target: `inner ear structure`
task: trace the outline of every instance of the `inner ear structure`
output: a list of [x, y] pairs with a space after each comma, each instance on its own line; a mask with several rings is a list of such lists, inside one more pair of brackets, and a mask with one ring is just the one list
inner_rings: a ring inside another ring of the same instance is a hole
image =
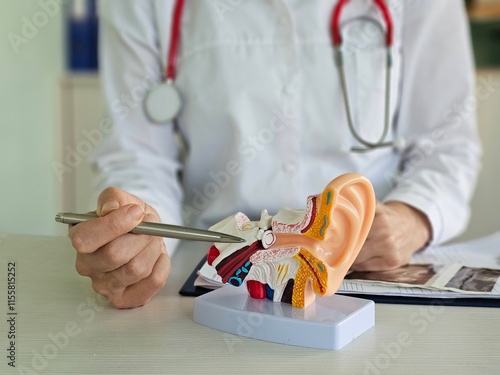
[[265, 298], [278, 302], [290, 303], [292, 306], [304, 308], [314, 302], [316, 296], [331, 296], [336, 292], [363, 245], [370, 229], [375, 211], [376, 200], [372, 185], [364, 176], [357, 174], [345, 174], [334, 179], [325, 188], [322, 193], [308, 197], [305, 210], [282, 209], [273, 217], [264, 209], [259, 221], [250, 221], [246, 215], [239, 213], [224, 220], [209, 229], [222, 232], [245, 238], [245, 243], [229, 244], [216, 243], [209, 249], [207, 261], [214, 268], [224, 283], [245, 287], [252, 298], [261, 299]]

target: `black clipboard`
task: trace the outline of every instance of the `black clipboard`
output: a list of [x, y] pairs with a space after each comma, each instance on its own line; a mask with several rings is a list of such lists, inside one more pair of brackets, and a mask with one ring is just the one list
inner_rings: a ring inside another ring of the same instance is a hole
[[[395, 304], [424, 305], [462, 306], [471, 307], [500, 307], [500, 299], [471, 297], [451, 298], [435, 298], [419, 297], [397, 296], [388, 296], [369, 294], [360, 294], [338, 293], [338, 294], [371, 300], [376, 303]], [[197, 277], [197, 271], [203, 266], [206, 261], [207, 256], [205, 255], [200, 261], [191, 273], [179, 291], [179, 295], [195, 297], [202, 295], [211, 291], [211, 289], [195, 286], [194, 283]]]
[[179, 291], [179, 295], [195, 297], [202, 295], [211, 291], [211, 289], [200, 287], [195, 286], [194, 283], [197, 277], [197, 271], [202, 268], [202, 267], [206, 261], [207, 257], [206, 254], [200, 261], [195, 268], [191, 273]]

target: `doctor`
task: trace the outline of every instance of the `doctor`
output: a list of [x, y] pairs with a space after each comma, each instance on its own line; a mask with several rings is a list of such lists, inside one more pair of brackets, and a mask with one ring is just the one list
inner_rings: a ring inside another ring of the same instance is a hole
[[[142, 220], [207, 227], [240, 210], [255, 219], [264, 207], [272, 213], [283, 207], [302, 208], [308, 195], [318, 193], [332, 178], [347, 172], [360, 172], [372, 180], [379, 202], [370, 235], [352, 269], [361, 270], [386, 270], [406, 264], [415, 251], [453, 238], [465, 228], [469, 215], [469, 202], [476, 180], [481, 152], [470, 102], [474, 98], [473, 63], [463, 2], [456, 0], [350, 0], [334, 15], [338, 0], [186, 0], [182, 9], [175, 11], [175, 0], [108, 0], [101, 2], [101, 73], [104, 93], [115, 129], [93, 155], [92, 163], [100, 175], [97, 212], [102, 218], [72, 227], [69, 234], [77, 251], [76, 271], [92, 278], [94, 289], [118, 308], [145, 305], [166, 282], [175, 242], [154, 237], [126, 234]], [[164, 80], [166, 69], [179, 94], [179, 111], [173, 98], [150, 98]], [[342, 66], [332, 46], [341, 38]]]

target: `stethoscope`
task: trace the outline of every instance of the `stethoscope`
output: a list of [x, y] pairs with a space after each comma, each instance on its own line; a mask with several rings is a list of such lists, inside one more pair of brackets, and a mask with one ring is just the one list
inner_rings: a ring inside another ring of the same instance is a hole
[[[352, 136], [363, 146], [354, 146], [349, 149], [353, 152], [364, 152], [386, 147], [394, 147], [401, 150], [404, 146], [404, 142], [400, 139], [391, 141], [386, 140], [390, 126], [390, 113], [391, 79], [392, 60], [391, 51], [393, 43], [393, 21], [388, 6], [384, 0], [372, 0], [381, 13], [385, 23], [386, 31], [385, 43], [386, 47], [386, 69], [385, 92], [384, 127], [381, 135], [376, 142], [369, 141], [360, 135], [354, 126], [347, 84], [342, 48], [342, 36], [340, 30], [340, 20], [342, 11], [350, 0], [339, 0], [333, 10], [330, 22], [330, 32], [335, 54], [335, 62], [338, 69], [348, 125]], [[176, 0], [173, 11], [170, 40], [166, 69], [163, 82], [152, 89], [147, 96], [145, 102], [145, 113], [151, 121], [158, 124], [164, 124], [170, 122], [176, 118], [182, 108], [182, 100], [178, 89], [175, 84], [177, 61], [177, 56], [180, 39], [180, 27], [184, 6], [184, 0]]]
[[169, 48], [168, 52], [166, 69], [163, 82], [152, 89], [145, 98], [145, 110], [146, 114], [152, 122], [159, 124], [169, 123], [176, 118], [180, 111], [182, 106], [182, 100], [178, 89], [175, 84], [178, 48], [180, 41], [180, 27], [184, 5], [184, 0], [176, 0], [173, 11]]

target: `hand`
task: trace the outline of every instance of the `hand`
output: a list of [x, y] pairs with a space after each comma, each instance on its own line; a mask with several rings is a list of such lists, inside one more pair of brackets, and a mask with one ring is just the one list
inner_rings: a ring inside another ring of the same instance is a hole
[[115, 308], [127, 308], [136, 307], [146, 304], [164, 285], [170, 271], [170, 259], [167, 253], [163, 240], [159, 237], [131, 234], [127, 233], [142, 221], [160, 222], [159, 216], [153, 208], [143, 202], [138, 198], [117, 188], [108, 188], [102, 192], [98, 199], [97, 210], [98, 219], [85, 222], [70, 227], [69, 235], [73, 245], [77, 252], [76, 265], [77, 273], [92, 278], [92, 285], [94, 290], [108, 299]]
[[431, 237], [431, 228], [430, 223], [426, 216], [420, 211], [400, 202], [388, 202], [385, 204], [378, 202], [376, 208], [374, 220], [366, 241], [353, 265], [350, 269], [358, 271], [377, 271], [393, 269], [407, 264], [414, 253], [425, 246]]

